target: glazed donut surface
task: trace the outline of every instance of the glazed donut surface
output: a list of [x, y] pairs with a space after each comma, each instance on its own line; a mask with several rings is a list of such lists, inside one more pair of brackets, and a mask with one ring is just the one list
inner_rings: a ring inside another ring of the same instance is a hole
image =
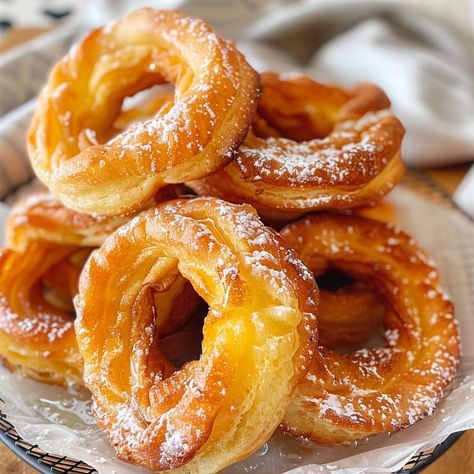
[[263, 94], [260, 100], [254, 127], [236, 154], [236, 159], [228, 166], [214, 175], [187, 184], [199, 194], [216, 196], [234, 202], [248, 202], [255, 206], [262, 216], [273, 218], [280, 213], [284, 220], [301, 213], [329, 208], [344, 209], [365, 205], [377, 200], [392, 189], [401, 176], [403, 168], [400, 156], [400, 147], [404, 130], [399, 120], [388, 111], [389, 102], [382, 90], [370, 84], [361, 84], [347, 91], [335, 86], [326, 86], [300, 76], [283, 77], [269, 73], [262, 75]]
[[[81, 276], [76, 307], [79, 315], [76, 324], [79, 347], [85, 361], [85, 382], [93, 394], [96, 418], [107, 434], [120, 459], [155, 470], [179, 468], [178, 472], [199, 473], [215, 472], [253, 452], [269, 437], [280, 422], [296, 384], [304, 375], [313, 348], [316, 325], [317, 288], [311, 275], [277, 234], [264, 226], [251, 206], [239, 206], [209, 198], [173, 201], [141, 214], [111, 236], [89, 260]], [[150, 308], [149, 286], [165, 287], [181, 272], [210, 306], [204, 322], [201, 357], [176, 370], [164, 356], [156, 343], [155, 317]], [[99, 310], [104, 317], [97, 321], [96, 315]]]
[[[144, 8], [135, 11], [112, 24], [92, 31], [55, 66], [42, 93], [30, 128], [28, 140], [30, 158], [36, 174], [66, 206], [78, 211], [108, 215], [114, 215], [137, 210], [166, 183], [178, 183], [206, 176], [227, 164], [232, 152], [245, 137], [255, 110], [259, 84], [258, 76], [233, 44], [221, 38], [202, 20], [192, 19], [174, 11], [161, 11]], [[159, 110], [152, 119], [136, 123], [107, 142], [115, 119], [119, 116], [124, 98], [153, 85], [166, 82], [175, 84], [175, 99]]]
[[101, 244], [109, 233], [128, 220], [120, 217], [102, 218], [77, 213], [66, 208], [49, 194], [41, 193], [27, 198], [16, 205], [7, 221], [5, 230], [7, 247], [1, 251], [0, 262], [0, 353], [8, 366], [40, 381], [61, 385], [82, 384], [82, 359], [78, 351], [73, 325], [74, 315], [71, 299], [77, 289], [77, 281], [83, 262], [93, 248]]
[[356, 278], [369, 279], [384, 297], [390, 309], [385, 316], [385, 347], [363, 349], [343, 355], [322, 347], [313, 359], [305, 381], [299, 385], [283, 421], [283, 428], [296, 435], [308, 437], [319, 443], [332, 444], [361, 439], [373, 434], [396, 431], [409, 426], [432, 412], [456, 373], [460, 358], [460, 340], [452, 304], [441, 288], [438, 273], [432, 262], [410, 237], [391, 225], [360, 217], [336, 215], [320, 215], [308, 217], [285, 227], [281, 233], [310, 269], [319, 269], [323, 265], [329, 265]]
[[[49, 194], [40, 193], [29, 197], [15, 206], [6, 224], [6, 235], [7, 247], [0, 252], [0, 354], [9, 367], [41, 381], [65, 386], [71, 384], [82, 385], [82, 359], [78, 351], [73, 325], [75, 314], [72, 298], [77, 294], [79, 277], [85, 262], [93, 249], [101, 245], [109, 234], [130, 219], [126, 217], [101, 217], [78, 213], [66, 208]], [[185, 325], [200, 303], [200, 299], [186, 280], [180, 275], [168, 289], [153, 288], [153, 299], [158, 331], [161, 338], [170, 334]]]

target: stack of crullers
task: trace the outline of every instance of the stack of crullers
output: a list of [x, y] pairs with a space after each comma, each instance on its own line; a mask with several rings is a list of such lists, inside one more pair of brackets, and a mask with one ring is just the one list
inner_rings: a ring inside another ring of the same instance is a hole
[[[460, 360], [459, 335], [452, 304], [440, 286], [439, 275], [432, 261], [409, 236], [389, 222], [378, 201], [396, 185], [403, 171], [400, 151], [404, 128], [390, 110], [388, 97], [375, 85], [361, 83], [349, 89], [316, 83], [310, 78], [294, 74], [256, 73], [232, 43], [222, 38], [204, 22], [175, 12], [139, 9], [112, 24], [92, 31], [55, 66], [40, 96], [28, 136], [29, 156], [36, 176], [51, 190], [29, 196], [15, 206], [6, 226], [6, 245], [0, 256], [0, 353], [8, 367], [45, 383], [86, 386], [92, 394], [94, 415], [121, 460], [157, 471], [214, 473], [256, 451], [277, 429], [324, 444], [339, 444], [405, 428], [432, 412], [455, 375]], [[137, 105], [124, 109], [125, 99], [161, 83]], [[190, 326], [198, 327], [187, 340], [176, 337]], [[184, 356], [194, 342], [201, 350], [195, 357]]]

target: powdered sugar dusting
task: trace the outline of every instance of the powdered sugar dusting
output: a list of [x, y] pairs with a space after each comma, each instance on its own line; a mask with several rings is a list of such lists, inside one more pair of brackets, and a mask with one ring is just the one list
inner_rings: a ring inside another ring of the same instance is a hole
[[396, 137], [394, 130], [394, 118], [386, 111], [368, 113], [357, 121], [348, 121], [339, 123], [333, 132], [326, 138], [299, 143], [282, 138], [255, 139], [255, 146], [247, 144], [241, 147], [236, 160], [242, 175], [247, 181], [259, 181], [296, 187], [315, 186], [328, 186], [362, 184], [374, 178], [386, 166], [398, 149], [402, 137]]
[[20, 315], [13, 311], [6, 296], [3, 293], [0, 297], [0, 305], [2, 316], [0, 319], [0, 329], [6, 333], [15, 334], [16, 337], [31, 341], [39, 337], [46, 338], [49, 343], [52, 344], [61, 339], [64, 335], [73, 330], [73, 320], [65, 320], [65, 316], [48, 312], [39, 307], [35, 309], [33, 316]]
[[[314, 419], [315, 430], [319, 422], [346, 431], [349, 440], [358, 433], [369, 434], [399, 430], [432, 413], [444, 390], [454, 378], [459, 362], [459, 334], [452, 318], [452, 305], [446, 299], [440, 289], [436, 270], [431, 262], [410, 237], [392, 226], [363, 219], [344, 216], [313, 216], [289, 226], [285, 234], [303, 255], [318, 255], [329, 262], [344, 263], [343, 269], [351, 268], [352, 262], [364, 262], [363, 278], [372, 276], [388, 301], [391, 309], [386, 315], [385, 346], [368, 349], [361, 349], [343, 356], [323, 348], [320, 360], [310, 370], [295, 403], [304, 406]], [[298, 431], [298, 424], [292, 426], [291, 418], [287, 423]], [[296, 239], [302, 233], [305, 239]]]

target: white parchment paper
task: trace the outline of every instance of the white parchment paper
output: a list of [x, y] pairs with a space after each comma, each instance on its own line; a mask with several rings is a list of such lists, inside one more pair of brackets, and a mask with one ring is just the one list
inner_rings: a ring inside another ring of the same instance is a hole
[[[299, 474], [321, 472], [354, 473], [371, 472], [393, 472], [400, 468], [419, 450], [430, 448], [445, 439], [450, 433], [474, 427], [474, 224], [458, 211], [432, 203], [401, 184], [389, 195], [389, 200], [396, 206], [398, 223], [409, 233], [432, 255], [440, 270], [444, 285], [455, 302], [457, 315], [462, 333], [463, 360], [458, 376], [433, 415], [398, 433], [374, 437], [349, 446], [329, 447], [318, 446], [309, 442], [297, 441], [278, 431], [255, 455], [223, 471], [229, 474], [246, 472], [265, 473], [291, 472]], [[7, 403], [3, 410], [24, 439], [50, 452], [83, 460], [102, 473], [119, 474], [149, 472], [117, 461], [105, 437], [88, 413], [89, 393], [69, 393], [64, 390], [22, 378], [0, 367], [0, 397]]]

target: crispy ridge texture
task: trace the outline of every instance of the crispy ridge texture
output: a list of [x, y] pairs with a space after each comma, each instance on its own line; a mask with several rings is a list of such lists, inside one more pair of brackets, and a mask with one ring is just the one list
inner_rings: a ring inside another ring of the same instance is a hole
[[[0, 354], [9, 367], [41, 381], [65, 386], [71, 384], [82, 385], [82, 360], [77, 347], [73, 324], [75, 315], [72, 299], [77, 294], [79, 276], [85, 262], [91, 251], [102, 244], [110, 233], [131, 219], [123, 216], [111, 217], [92, 216], [76, 212], [66, 208], [49, 194], [41, 193], [29, 197], [14, 207], [6, 225], [6, 248], [1, 251], [0, 260]], [[154, 288], [155, 313], [159, 321], [163, 321], [158, 328], [161, 337], [171, 334], [187, 322], [200, 302], [199, 298], [185, 278], [179, 277], [166, 289]]]
[[390, 103], [382, 90], [371, 84], [360, 84], [347, 91], [338, 87], [319, 84], [303, 76], [284, 77], [273, 73], [261, 75], [263, 89], [253, 129], [239, 149], [233, 162], [216, 174], [187, 184], [199, 194], [216, 196], [234, 202], [248, 202], [255, 206], [262, 216], [275, 218], [275, 213], [280, 213], [287, 221], [289, 216], [322, 209], [346, 209], [369, 204], [389, 192], [398, 181], [403, 171], [400, 150], [404, 129], [399, 120], [388, 111]]
[[[107, 434], [120, 459], [154, 470], [175, 469], [182, 473], [213, 473], [253, 452], [268, 438], [279, 424], [296, 385], [304, 376], [314, 344], [316, 325], [315, 310], [318, 296], [313, 277], [277, 233], [262, 225], [253, 207], [233, 205], [210, 197], [190, 200], [176, 200], [159, 206], [140, 215], [114, 233], [88, 261], [80, 278], [80, 291], [76, 301], [77, 312], [76, 329], [80, 350], [85, 362], [85, 382], [93, 394], [96, 418]], [[149, 286], [165, 286], [178, 272], [186, 277], [210, 307], [204, 322], [201, 357], [176, 370], [160, 351], [156, 341], [155, 318], [150, 308]]]
[[[111, 232], [128, 219], [122, 218], [100, 218], [77, 213], [66, 208], [49, 194], [41, 193], [29, 197], [14, 207], [6, 225], [6, 248], [2, 250], [0, 260], [0, 352], [9, 367], [41, 381], [61, 385], [82, 384], [82, 360], [77, 347], [73, 323], [73, 308], [65, 304], [75, 292], [81, 264], [93, 247], [100, 245]], [[45, 285], [54, 290], [53, 301], [43, 291]], [[79, 251], [86, 252], [79, 261], [77, 255]]]
[[[203, 21], [187, 17], [177, 12], [144, 8], [135, 11], [112, 24], [92, 31], [55, 66], [39, 99], [28, 137], [29, 154], [35, 173], [65, 205], [78, 211], [108, 215], [114, 215], [137, 210], [167, 183], [178, 183], [203, 177], [228, 164], [232, 152], [245, 137], [255, 111], [259, 86], [258, 76], [235, 46], [218, 35]], [[108, 141], [115, 120], [120, 114], [124, 98], [151, 86], [166, 82], [175, 83], [175, 99], [159, 110], [152, 119], [134, 124]]]
[[452, 304], [441, 288], [438, 273], [430, 259], [409, 236], [391, 225], [361, 217], [337, 215], [320, 215], [306, 218], [285, 227], [280, 233], [297, 252], [309, 268], [320, 268], [323, 262], [356, 278], [369, 279], [383, 296], [390, 308], [385, 317], [385, 347], [359, 350], [345, 355], [338, 354], [322, 347], [313, 359], [305, 381], [299, 385], [283, 421], [283, 428], [296, 435], [308, 437], [319, 443], [333, 444], [360, 439], [373, 434], [396, 431], [409, 426], [433, 411], [443, 392], [455, 375], [460, 359], [460, 339]]
[[41, 274], [58, 262], [68, 257], [75, 249], [66, 246], [59, 248], [54, 246], [32, 244], [28, 247], [32, 254], [27, 260], [24, 255], [3, 248], [0, 255], [0, 354], [10, 369], [17, 370], [30, 377], [41, 381], [65, 386], [71, 383], [81, 383], [81, 358], [77, 349], [73, 325], [73, 318], [69, 312], [49, 303], [44, 297], [41, 291]]

